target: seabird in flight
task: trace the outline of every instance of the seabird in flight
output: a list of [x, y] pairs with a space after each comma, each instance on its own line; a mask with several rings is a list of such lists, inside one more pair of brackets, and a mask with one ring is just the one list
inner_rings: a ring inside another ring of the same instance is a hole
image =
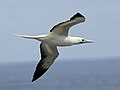
[[81, 14], [79, 12], [77, 13], [68, 20], [64, 22], [58, 24], [53, 27], [48, 34], [44, 35], [31, 36], [25, 35], [17, 35], [23, 38], [33, 39], [37, 40], [41, 42], [40, 47], [41, 56], [41, 60], [39, 62], [36, 67], [36, 69], [33, 76], [32, 82], [36, 80], [42, 76], [49, 68], [53, 63], [57, 57], [58, 57], [59, 53], [57, 49], [57, 46], [68, 46], [80, 44], [89, 43], [94, 43], [92, 42], [94, 41], [90, 40], [80, 37], [72, 37], [68, 35], [69, 29], [73, 26], [77, 24], [81, 23], [85, 21], [85, 17]]

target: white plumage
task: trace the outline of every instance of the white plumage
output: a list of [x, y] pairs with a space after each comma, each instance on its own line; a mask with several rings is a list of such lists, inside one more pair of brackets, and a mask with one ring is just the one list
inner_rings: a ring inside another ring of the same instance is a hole
[[49, 68], [53, 63], [56, 58], [57, 58], [59, 54], [57, 48], [57, 46], [69, 46], [79, 44], [87, 43], [91, 43], [94, 41], [89, 40], [79, 37], [74, 37], [68, 36], [69, 29], [73, 26], [80, 23], [85, 21], [85, 17], [79, 13], [76, 14], [68, 20], [64, 22], [58, 24], [53, 27], [47, 35], [30, 36], [26, 35], [17, 35], [23, 38], [34, 39], [38, 40], [39, 41], [43, 43], [40, 44], [41, 58], [41, 59], [37, 66], [35, 71], [33, 77], [32, 81], [35, 81], [36, 80], [44, 74]]

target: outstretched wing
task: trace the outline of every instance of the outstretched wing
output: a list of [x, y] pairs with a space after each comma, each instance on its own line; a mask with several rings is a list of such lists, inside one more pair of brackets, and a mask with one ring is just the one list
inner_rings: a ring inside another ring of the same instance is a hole
[[49, 68], [53, 63], [56, 58], [57, 58], [59, 54], [56, 46], [51, 46], [45, 43], [41, 43], [40, 45], [41, 59], [37, 66], [33, 76], [32, 82], [36, 80], [42, 76]]
[[54, 34], [59, 35], [68, 36], [68, 32], [71, 27], [75, 25], [85, 21], [85, 17], [79, 13], [75, 14], [73, 17], [69, 18], [71, 19], [64, 22], [60, 23], [56, 25], [51, 29], [49, 34], [48, 35]]

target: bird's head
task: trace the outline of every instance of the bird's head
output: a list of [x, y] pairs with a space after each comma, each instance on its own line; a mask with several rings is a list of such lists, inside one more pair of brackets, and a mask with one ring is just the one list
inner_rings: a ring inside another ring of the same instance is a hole
[[81, 44], [90, 43], [94, 43], [92, 42], [94, 41], [90, 40], [84, 38], [78, 37], [72, 37], [72, 40], [73, 44]]
[[89, 43], [94, 43], [92, 42], [94, 41], [83, 38], [79, 38], [80, 40], [79, 44], [80, 42], [80, 44]]

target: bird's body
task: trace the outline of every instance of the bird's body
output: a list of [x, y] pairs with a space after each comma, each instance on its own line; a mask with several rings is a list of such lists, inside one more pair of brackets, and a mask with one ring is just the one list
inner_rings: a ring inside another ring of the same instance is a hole
[[72, 45], [72, 42], [70, 41], [70, 37], [60, 36], [46, 36], [46, 37], [43, 41], [43, 42], [53, 46], [67, 46]]
[[44, 74], [53, 63], [56, 58], [57, 58], [59, 54], [57, 48], [57, 46], [69, 46], [78, 44], [89, 43], [93, 43], [91, 42], [93, 41], [89, 40], [79, 37], [72, 37], [68, 35], [68, 32], [71, 27], [75, 25], [85, 21], [85, 17], [79, 13], [76, 14], [68, 20], [64, 22], [58, 24], [53, 27], [48, 34], [44, 35], [33, 36], [23, 35], [18, 35], [21, 37], [30, 39], [34, 39], [39, 41], [42, 42], [40, 45], [41, 59], [37, 66], [35, 71], [33, 77], [32, 81], [35, 81], [36, 80]]
[[49, 35], [51, 36], [47, 35], [43, 35], [33, 36], [28, 36], [24, 35], [26, 36], [22, 35], [20, 36], [22, 37], [32, 39], [33, 39], [33, 38], [37, 40], [48, 44], [54, 46], [69, 46], [73, 45], [80, 44], [80, 40], [82, 40], [82, 38], [80, 37], [76, 37], [66, 36], [62, 36], [58, 35], [60, 36], [56, 35]]

